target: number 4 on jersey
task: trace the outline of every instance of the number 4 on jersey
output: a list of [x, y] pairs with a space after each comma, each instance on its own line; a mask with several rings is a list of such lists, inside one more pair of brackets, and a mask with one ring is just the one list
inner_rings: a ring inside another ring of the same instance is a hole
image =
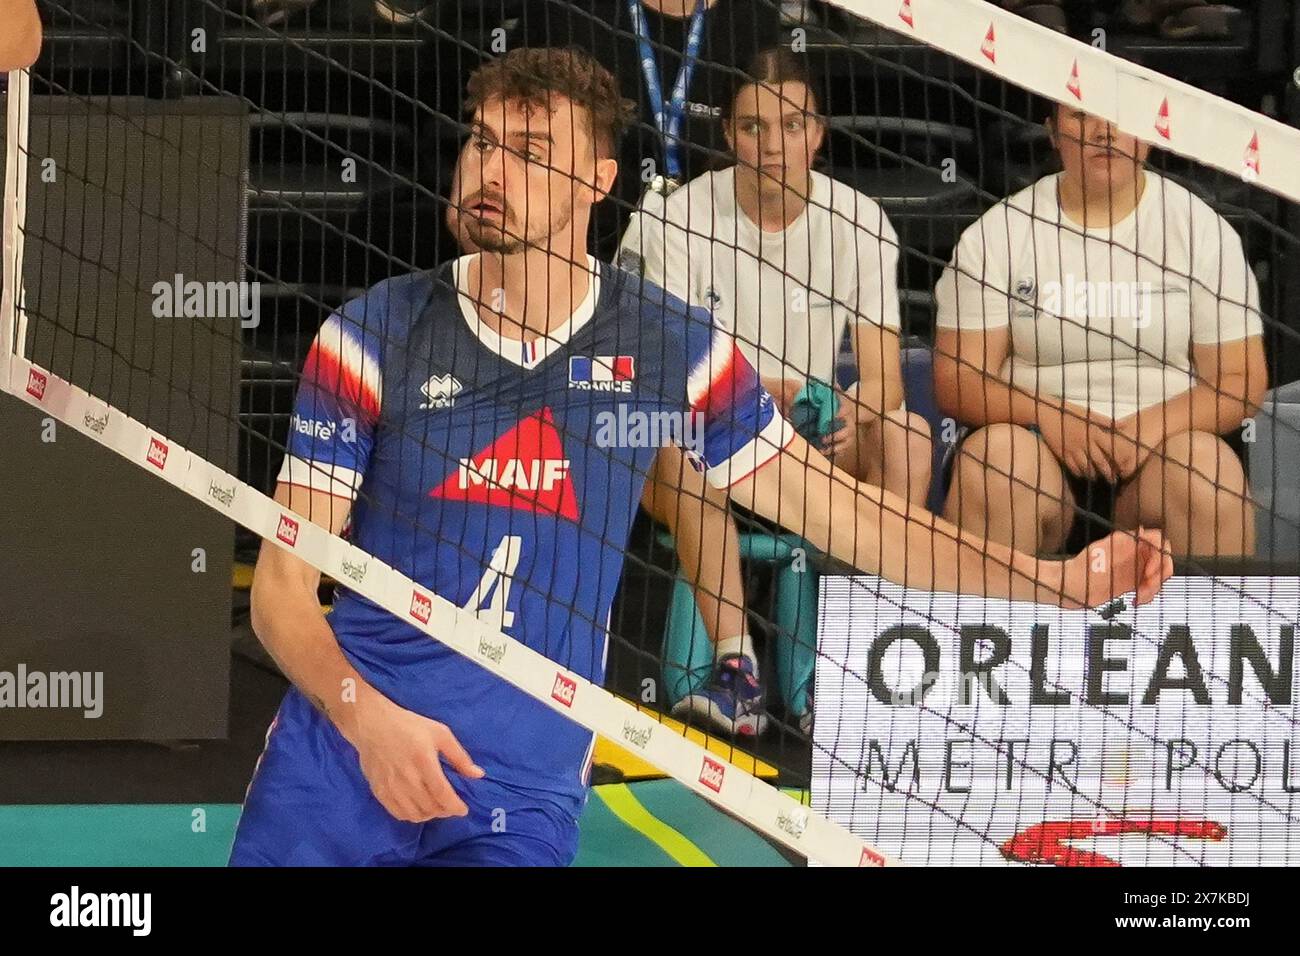
[[463, 607], [488, 624], [503, 630], [512, 627], [516, 613], [508, 607], [513, 577], [521, 554], [522, 536], [505, 536], [499, 542], [477, 587]]

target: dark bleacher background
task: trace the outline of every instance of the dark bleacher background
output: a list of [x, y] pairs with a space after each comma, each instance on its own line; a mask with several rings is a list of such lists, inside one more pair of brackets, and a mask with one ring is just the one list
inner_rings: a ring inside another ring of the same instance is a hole
[[[425, 20], [398, 26], [377, 16], [370, 0], [321, 0], [268, 29], [243, 0], [41, 0], [47, 42], [34, 76], [33, 93], [178, 95], [234, 94], [247, 102], [252, 118], [247, 240], [249, 278], [262, 282], [262, 325], [245, 333], [241, 381], [239, 478], [269, 492], [283, 446], [296, 376], [312, 338], [327, 312], [388, 274], [429, 267], [455, 253], [443, 228], [443, 196], [460, 142], [460, 95], [466, 74], [487, 55], [498, 27], [515, 37], [526, 0], [428, 0]], [[823, 155], [823, 169], [882, 201], [906, 247], [902, 261], [906, 332], [926, 341], [933, 327], [932, 289], [959, 232], [993, 202], [1047, 172], [1049, 151], [1038, 105], [1023, 93], [968, 65], [817, 3], [782, 3], [787, 24], [802, 23], [834, 129]], [[1295, 0], [1255, 0], [1229, 42], [1178, 42], [1107, 32], [1107, 49], [1289, 122], [1300, 122], [1300, 4]], [[1157, 153], [1152, 164], [1195, 188], [1240, 228], [1262, 289], [1276, 383], [1300, 378], [1300, 249], [1290, 237], [1300, 233], [1300, 210], [1268, 193], [1178, 158]], [[634, 696], [644, 676], [658, 676], [657, 657], [672, 568], [672, 556], [654, 547], [643, 518], [637, 529], [614, 628], [618, 638], [610, 662], [613, 687]], [[1077, 30], [1106, 20], [1107, 3], [1070, 5]], [[257, 659], [242, 601], [235, 622], [241, 652]], [[257, 542], [241, 532], [236, 556], [253, 561]], [[769, 739], [790, 767], [794, 739]], [[939, 163], [956, 158], [957, 182], [944, 182]], [[356, 162], [356, 182], [341, 182], [341, 163]], [[756, 614], [762, 615], [764, 581], [753, 582]], [[193, 51], [194, 30], [202, 30], [206, 51]], [[422, 4], [391, 4], [412, 11]]]

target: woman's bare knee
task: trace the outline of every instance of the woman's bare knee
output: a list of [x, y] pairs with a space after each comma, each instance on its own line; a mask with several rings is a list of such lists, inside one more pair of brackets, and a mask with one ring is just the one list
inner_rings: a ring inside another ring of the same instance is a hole
[[951, 490], [945, 506], [945, 516], [980, 534], [1024, 550], [1054, 550], [1060, 547], [1069, 529], [1071, 513], [1069, 491], [1060, 465], [1040, 438], [1026, 428], [1008, 423], [997, 423], [975, 430], [959, 448]]

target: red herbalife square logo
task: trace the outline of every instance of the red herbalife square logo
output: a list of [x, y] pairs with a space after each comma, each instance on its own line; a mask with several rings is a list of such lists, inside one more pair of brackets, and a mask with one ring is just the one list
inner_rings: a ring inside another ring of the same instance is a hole
[[883, 856], [868, 847], [864, 847], [862, 851], [859, 863], [859, 867], [867, 866], [882, 867], [886, 867], [886, 861]]
[[151, 464], [160, 469], [164, 468], [168, 454], [168, 445], [156, 438], [151, 437], [150, 446], [147, 455], [147, 461]]
[[566, 707], [571, 707], [576, 693], [577, 686], [576, 682], [561, 673], [557, 672], [551, 696]]
[[705, 786], [717, 793], [721, 791], [725, 774], [725, 765], [705, 755], [703, 762], [699, 780]]
[[277, 531], [277, 538], [291, 547], [296, 546], [299, 530], [299, 523], [295, 520], [286, 515], [281, 515]]
[[46, 375], [32, 368], [29, 372], [29, 377], [26, 389], [27, 393], [39, 400], [43, 399], [48, 380]]
[[432, 599], [418, 591], [413, 591], [410, 615], [422, 624], [428, 624], [431, 618], [432, 610]]

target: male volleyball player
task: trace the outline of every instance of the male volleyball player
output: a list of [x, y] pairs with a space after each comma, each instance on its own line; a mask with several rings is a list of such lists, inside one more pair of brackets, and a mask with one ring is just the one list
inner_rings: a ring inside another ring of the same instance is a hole
[[[625, 108], [612, 77], [582, 53], [520, 48], [478, 69], [468, 83], [471, 135], [458, 162], [456, 201], [478, 254], [381, 283], [326, 320], [307, 360], [276, 500], [338, 533], [349, 520], [356, 545], [545, 655], [597, 682], [603, 680], [608, 620], [643, 479], [658, 449], [628, 440], [598, 441], [595, 416], [603, 412], [699, 412], [706, 425], [698, 456], [708, 478], [760, 514], [781, 519], [831, 554], [910, 585], [1079, 604], [1100, 602], [1133, 587], [1147, 601], [1173, 569], [1156, 534], [1117, 536], [1104, 543], [1107, 572], [1085, 558], [1048, 563], [969, 537], [886, 493], [838, 474], [787, 425], [728, 336], [675, 298], [585, 254], [591, 206], [608, 192], [615, 176], [614, 145]], [[281, 706], [247, 796], [231, 857], [233, 864], [568, 864], [576, 854], [578, 817], [585, 798], [594, 735], [351, 591], [342, 591], [327, 621], [317, 601], [318, 572], [291, 552], [267, 542], [258, 561], [251, 604], [256, 632], [294, 684]]]
[[0, 68], [0, 72], [23, 69], [32, 65], [39, 55], [42, 39], [42, 28], [34, 0], [0, 0]]

